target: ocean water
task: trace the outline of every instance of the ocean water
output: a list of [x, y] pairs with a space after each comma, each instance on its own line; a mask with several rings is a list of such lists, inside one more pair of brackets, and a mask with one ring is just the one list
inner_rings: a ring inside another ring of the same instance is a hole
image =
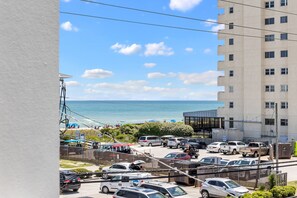
[[223, 106], [223, 103], [215, 101], [67, 101], [66, 104], [69, 108], [71, 110], [67, 112], [68, 117], [70, 117], [70, 123], [78, 123], [81, 127], [94, 126], [98, 126], [100, 123], [113, 125], [117, 124], [134, 123], [141, 123], [152, 120], [161, 121], [165, 120], [168, 122], [172, 120], [181, 121], [183, 120], [183, 112], [218, 109], [216, 108]]

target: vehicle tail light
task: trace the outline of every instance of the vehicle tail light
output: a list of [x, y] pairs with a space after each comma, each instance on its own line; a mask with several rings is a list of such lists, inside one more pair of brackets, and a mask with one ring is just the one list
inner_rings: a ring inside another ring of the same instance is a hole
[[77, 181], [81, 181], [81, 179], [79, 178], [77, 178]]
[[143, 140], [142, 142], [149, 142], [147, 140]]
[[70, 180], [65, 180], [64, 183], [70, 183]]

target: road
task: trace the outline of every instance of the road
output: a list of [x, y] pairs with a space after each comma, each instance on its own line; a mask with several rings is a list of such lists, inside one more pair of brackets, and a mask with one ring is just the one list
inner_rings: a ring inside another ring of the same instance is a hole
[[[60, 194], [60, 198], [111, 198], [112, 194], [107, 195], [99, 192], [99, 183], [93, 183], [91, 184], [82, 184], [82, 187], [80, 188], [78, 193], [70, 192], [64, 192], [61, 196]], [[178, 149], [172, 149], [160, 147], [148, 147], [132, 146], [139, 151], [144, 152], [151, 153], [152, 156], [156, 157], [161, 158], [168, 154], [168, 153], [173, 152], [182, 151]], [[204, 157], [215, 156], [223, 157], [221, 158], [225, 159], [243, 159], [243, 158], [240, 154], [234, 155], [226, 155], [218, 153], [209, 153], [205, 150], [200, 150], [199, 153], [200, 155], [198, 159], [192, 159], [192, 161], [200, 161], [198, 160]], [[281, 168], [279, 169], [283, 172], [287, 172], [288, 174], [288, 181], [297, 181], [297, 174], [293, 173], [296, 171], [296, 166], [292, 166], [292, 167]], [[200, 197], [199, 188], [197, 188], [190, 186], [183, 186], [183, 187], [192, 198]], [[261, 159], [266, 160], [268, 156], [263, 156]], [[289, 160], [279, 160], [280, 162], [285, 161], [291, 161]], [[297, 160], [296, 156], [295, 158], [290, 159], [293, 160]]]

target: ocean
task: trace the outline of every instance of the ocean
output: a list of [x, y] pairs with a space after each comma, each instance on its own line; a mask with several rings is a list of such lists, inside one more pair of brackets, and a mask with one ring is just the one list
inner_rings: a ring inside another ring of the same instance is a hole
[[187, 112], [205, 110], [211, 110], [223, 106], [223, 102], [211, 101], [66, 101], [66, 104], [69, 108], [67, 114], [70, 119], [70, 123], [77, 123], [82, 127], [99, 126], [99, 123], [111, 125], [119, 124], [132, 123], [142, 123], [148, 121], [165, 121], [169, 122], [172, 120], [179, 121], [183, 121], [183, 112]]

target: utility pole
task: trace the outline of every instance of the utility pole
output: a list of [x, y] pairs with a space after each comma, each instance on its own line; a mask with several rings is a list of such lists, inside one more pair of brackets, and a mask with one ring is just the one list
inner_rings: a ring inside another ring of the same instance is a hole
[[261, 155], [262, 151], [261, 144], [259, 144], [259, 151], [258, 156], [257, 171], [256, 180], [254, 188], [255, 190], [258, 186], [258, 182], [260, 178], [260, 172], [259, 168], [260, 168]]
[[279, 104], [275, 103], [275, 114], [276, 122], [275, 120], [276, 126], [276, 144], [275, 151], [276, 167], [276, 173], [280, 172], [279, 171], [278, 168], [279, 170], [278, 166], [279, 160], [279, 139], [278, 124], [278, 105]]

